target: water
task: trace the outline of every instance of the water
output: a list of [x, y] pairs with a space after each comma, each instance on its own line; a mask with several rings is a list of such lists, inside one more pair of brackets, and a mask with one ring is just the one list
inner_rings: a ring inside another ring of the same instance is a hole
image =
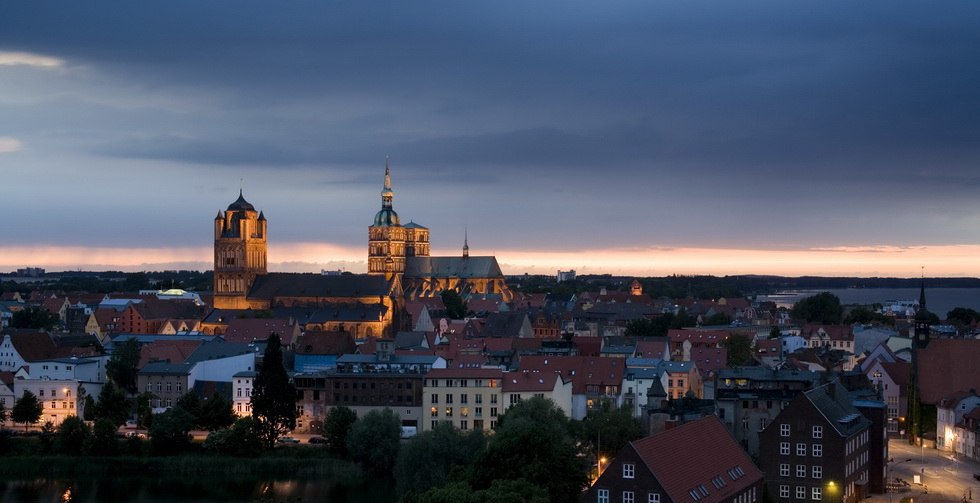
[[[842, 304], [853, 304], [868, 305], [876, 303], [885, 304], [889, 301], [918, 301], [920, 288], [853, 288], [851, 289], [840, 289], [788, 290], [769, 295], [759, 295], [756, 300], [776, 302], [778, 306], [790, 307], [799, 300], [825, 291], [834, 294], [840, 299]], [[980, 288], [940, 288], [930, 289], [926, 287], [927, 309], [944, 319], [947, 313], [956, 307], [963, 307], [980, 311]]]
[[395, 495], [389, 484], [371, 484], [365, 487], [340, 486], [331, 481], [321, 480], [285, 480], [225, 479], [210, 477], [206, 479], [182, 478], [117, 477], [113, 478], [68, 480], [62, 479], [0, 480], [0, 503], [99, 503], [108, 501], [122, 503], [222, 503], [339, 502], [366, 503], [395, 501]]

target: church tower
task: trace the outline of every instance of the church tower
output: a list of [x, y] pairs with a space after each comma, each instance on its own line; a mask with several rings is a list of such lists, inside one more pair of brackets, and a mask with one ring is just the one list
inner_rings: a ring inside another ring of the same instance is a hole
[[256, 211], [253, 205], [247, 202], [240, 191], [239, 198], [228, 206], [227, 210], [223, 212], [219, 211], [214, 221], [215, 238], [214, 243], [214, 307], [220, 309], [245, 309], [249, 307], [246, 300], [246, 296], [257, 275], [264, 275], [267, 271], [267, 221], [263, 214]]
[[406, 244], [406, 230], [400, 223], [399, 217], [392, 207], [393, 197], [391, 186], [390, 170], [387, 158], [386, 163], [383, 189], [381, 193], [382, 205], [381, 210], [376, 214], [373, 225], [369, 226], [368, 274], [383, 275], [403, 274], [405, 270]]

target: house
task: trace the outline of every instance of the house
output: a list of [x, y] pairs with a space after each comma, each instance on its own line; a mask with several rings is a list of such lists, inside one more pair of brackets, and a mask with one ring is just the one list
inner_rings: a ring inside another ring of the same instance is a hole
[[529, 338], [534, 336], [534, 331], [527, 313], [527, 311], [519, 310], [521, 311], [506, 311], [489, 313], [485, 319], [483, 327], [480, 336], [484, 337], [505, 338]]
[[307, 373], [336, 368], [338, 357], [345, 354], [352, 354], [356, 349], [356, 344], [349, 333], [334, 331], [309, 331], [297, 338], [295, 351], [294, 368], [297, 373]]
[[904, 362], [889, 362], [885, 360], [877, 359], [868, 367], [865, 373], [878, 391], [886, 406], [886, 429], [889, 435], [894, 437], [902, 435], [905, 428], [905, 420], [907, 416], [908, 400], [908, 393], [910, 380], [911, 364]]
[[808, 347], [813, 348], [826, 348], [832, 350], [839, 350], [844, 352], [850, 354], [851, 358], [843, 365], [843, 370], [851, 370], [855, 364], [853, 356], [855, 349], [855, 339], [852, 326], [848, 325], [827, 325], [807, 324], [801, 328], [801, 336], [807, 340]]
[[256, 347], [249, 345], [212, 341], [203, 343], [182, 363], [172, 363], [164, 361], [147, 362], [137, 373], [137, 387], [140, 391], [153, 394], [151, 405], [157, 410], [171, 408], [181, 396], [193, 390], [198, 381], [231, 383], [235, 375], [243, 371], [255, 371]]
[[820, 382], [821, 374], [814, 372], [795, 370], [776, 370], [763, 367], [745, 367], [720, 370], [716, 379], [715, 397], [720, 418], [739, 443], [752, 457], [759, 456], [759, 432], [763, 431], [772, 422], [782, 409], [792, 401], [796, 395], [812, 387]]
[[423, 392], [423, 409], [426, 413], [426, 417], [421, 426], [424, 432], [434, 429], [439, 422], [449, 422], [459, 429], [465, 431], [471, 429], [489, 432], [495, 429], [497, 418], [505, 411], [502, 388], [505, 373], [499, 369], [448, 368], [446, 369], [433, 369], [425, 376]]
[[833, 381], [797, 395], [759, 435], [759, 460], [766, 477], [767, 490], [775, 502], [794, 502], [802, 500], [854, 503], [868, 496], [871, 423], [852, 404], [851, 396], [839, 382]]
[[25, 379], [15, 378], [13, 382], [13, 392], [16, 399], [20, 399], [28, 391], [35, 395], [43, 407], [40, 423], [50, 422], [56, 426], [70, 416], [82, 416], [84, 395], [97, 397], [101, 389], [101, 383], [82, 382], [76, 379]]
[[708, 416], [627, 444], [605, 467], [599, 459], [600, 475], [582, 497], [580, 502], [599, 503], [622, 502], [674, 503], [753, 503], [763, 500], [763, 474], [716, 417]]
[[627, 359], [621, 358], [574, 356], [546, 356], [528, 355], [520, 357], [518, 370], [531, 372], [554, 373], [573, 383], [572, 410], [570, 417], [574, 419], [583, 419], [588, 411], [603, 401], [619, 404], [621, 389]]
[[967, 446], [964, 441], [966, 437], [965, 416], [971, 413], [980, 406], [980, 398], [974, 388], [970, 390], [952, 393], [943, 398], [937, 405], [936, 444], [937, 449], [956, 454], [967, 454]]
[[503, 400], [506, 408], [510, 408], [525, 400], [537, 397], [550, 399], [567, 417], [571, 417], [573, 384], [570, 380], [566, 381], [559, 374], [534, 372], [513, 371], [503, 374]]

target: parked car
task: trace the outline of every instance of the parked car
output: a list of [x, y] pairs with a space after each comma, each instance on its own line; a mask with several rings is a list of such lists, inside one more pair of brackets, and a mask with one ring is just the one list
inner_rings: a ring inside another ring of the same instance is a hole
[[324, 444], [326, 443], [326, 439], [322, 437], [318, 436], [313, 436], [308, 439], [308, 443], [313, 444]]
[[299, 440], [293, 437], [285, 436], [277, 438], [277, 442], [281, 444], [295, 444], [299, 443]]

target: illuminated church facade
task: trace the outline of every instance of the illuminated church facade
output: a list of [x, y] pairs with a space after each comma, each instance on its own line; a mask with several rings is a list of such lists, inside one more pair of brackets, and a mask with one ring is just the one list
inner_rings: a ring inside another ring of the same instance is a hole
[[411, 221], [405, 225], [400, 224], [400, 218], [393, 208], [393, 192], [391, 182], [390, 167], [386, 161], [383, 189], [381, 193], [381, 208], [375, 216], [373, 224], [368, 228], [368, 274], [381, 276], [399, 282], [408, 299], [435, 297], [445, 290], [454, 290], [463, 297], [494, 295], [506, 302], [512, 301], [513, 295], [508, 288], [501, 270], [494, 256], [469, 256], [468, 238], [465, 237], [461, 256], [430, 256], [430, 229]]

